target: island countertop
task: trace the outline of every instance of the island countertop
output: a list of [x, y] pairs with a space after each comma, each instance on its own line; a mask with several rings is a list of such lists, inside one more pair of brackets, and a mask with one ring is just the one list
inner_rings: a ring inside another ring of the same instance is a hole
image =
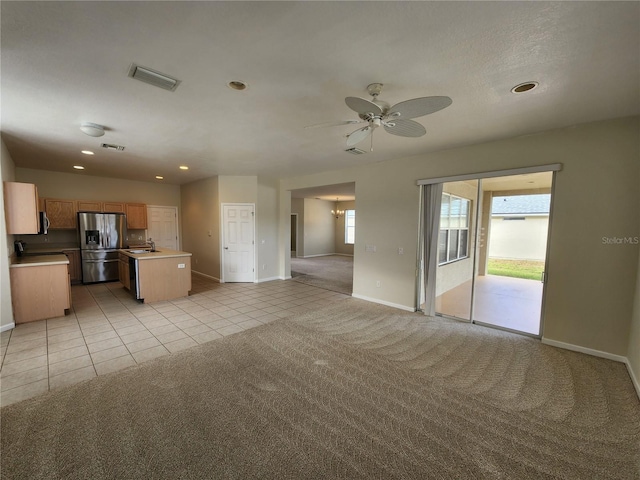
[[192, 253], [172, 250], [164, 248], [159, 248], [154, 252], [148, 251], [144, 253], [132, 253], [132, 250], [138, 250], [136, 249], [123, 249], [119, 250], [120, 253], [137, 260], [158, 259], [167, 258], [188, 257], [192, 256]]
[[68, 258], [63, 254], [59, 254], [55, 255], [34, 255], [18, 257], [13, 257], [10, 268], [25, 267], [30, 267], [69, 264]]

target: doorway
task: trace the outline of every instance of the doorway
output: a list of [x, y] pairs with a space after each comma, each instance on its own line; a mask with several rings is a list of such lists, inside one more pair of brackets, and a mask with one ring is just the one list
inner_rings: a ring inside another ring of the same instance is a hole
[[[425, 232], [422, 251], [431, 238], [432, 255], [422, 255], [421, 265], [423, 285], [419, 290], [420, 309], [428, 313], [539, 337], [542, 333], [545, 272], [548, 264], [547, 255], [554, 171], [539, 171], [529, 173], [473, 178], [430, 185], [431, 207], [426, 202], [427, 189], [423, 193], [423, 218], [421, 230]], [[431, 229], [427, 227], [425, 211], [432, 213]], [[430, 272], [426, 262], [430, 259], [433, 264]], [[437, 211], [432, 207], [437, 200]]]
[[297, 255], [297, 249], [298, 227], [298, 214], [294, 212], [291, 216], [290, 233], [291, 231], [291, 257], [296, 259]]
[[178, 250], [178, 234], [177, 207], [168, 206], [147, 206], [148, 227], [147, 232], [148, 237], [154, 240], [156, 247], [162, 247], [174, 250]]
[[255, 204], [222, 204], [222, 236], [221, 249], [222, 273], [221, 283], [232, 282], [254, 282], [255, 278], [255, 218]]

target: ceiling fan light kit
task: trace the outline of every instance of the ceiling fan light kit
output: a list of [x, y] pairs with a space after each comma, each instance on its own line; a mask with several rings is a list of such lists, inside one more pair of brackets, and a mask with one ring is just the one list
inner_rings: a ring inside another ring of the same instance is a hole
[[309, 127], [334, 126], [366, 122], [367, 125], [347, 135], [347, 147], [353, 147], [357, 144], [372, 136], [374, 130], [379, 127], [383, 127], [386, 132], [397, 136], [417, 138], [426, 135], [425, 127], [412, 119], [434, 113], [451, 105], [452, 99], [446, 96], [435, 96], [415, 98], [398, 103], [392, 106], [379, 99], [383, 87], [383, 83], [372, 83], [367, 86], [367, 92], [373, 97], [371, 101], [358, 97], [346, 97], [345, 102], [348, 107], [359, 115], [360, 121], [346, 121], [313, 125]]

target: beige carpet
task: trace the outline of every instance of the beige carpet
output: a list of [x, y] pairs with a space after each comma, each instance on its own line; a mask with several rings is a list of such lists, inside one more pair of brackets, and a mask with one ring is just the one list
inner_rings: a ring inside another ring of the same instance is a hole
[[324, 309], [292, 319], [284, 319], [120, 372], [2, 408], [2, 480], [51, 478], [80, 479], [432, 479], [637, 479], [640, 466], [640, 404], [623, 364], [549, 347], [524, 337], [447, 320], [434, 320], [349, 298]]
[[338, 255], [329, 255], [325, 256], [308, 258], [291, 258], [291, 269], [292, 279], [298, 282], [341, 293], [351, 295], [353, 288], [353, 257]]

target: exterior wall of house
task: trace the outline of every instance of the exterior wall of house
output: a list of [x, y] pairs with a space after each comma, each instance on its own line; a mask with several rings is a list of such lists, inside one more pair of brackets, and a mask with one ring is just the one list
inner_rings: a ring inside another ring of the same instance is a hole
[[[358, 233], [354, 250], [354, 295], [405, 308], [413, 308], [415, 304], [415, 279], [419, 190], [415, 182], [421, 179], [559, 163], [564, 167], [556, 174], [547, 291], [543, 337], [547, 339], [623, 356], [627, 354], [638, 261], [638, 245], [616, 245], [603, 243], [603, 237], [640, 235], [640, 191], [637, 187], [640, 167], [639, 117], [630, 117], [567, 127], [531, 135], [457, 148], [336, 171], [281, 180], [281, 191], [350, 182], [355, 182], [358, 205]], [[281, 276], [290, 275], [288, 261], [281, 255]], [[285, 197], [281, 197], [280, 210], [288, 215], [290, 210]], [[282, 221], [280, 238], [287, 237], [290, 224]], [[376, 252], [366, 251], [365, 245], [376, 245]], [[398, 247], [404, 247], [404, 255], [398, 255]]]
[[[0, 329], [8, 329], [14, 324], [11, 295], [11, 289], [9, 271], [9, 258], [14, 250], [13, 246], [14, 236], [6, 234], [6, 229], [4, 205], [4, 195], [0, 195], [0, 269]], [[15, 181], [15, 165], [3, 141], [0, 138], [0, 176], [3, 181]]]
[[475, 235], [475, 213], [477, 197], [477, 185], [473, 185], [466, 182], [450, 182], [443, 185], [443, 193], [449, 193], [453, 195], [470, 200], [469, 225], [468, 250], [468, 257], [457, 261], [438, 266], [437, 269], [436, 297], [472, 279], [473, 273], [473, 247]]
[[506, 216], [493, 216], [491, 220], [489, 243], [489, 258], [528, 260], [545, 261], [548, 230], [549, 215], [540, 216], [521, 215], [525, 220], [505, 220]]

